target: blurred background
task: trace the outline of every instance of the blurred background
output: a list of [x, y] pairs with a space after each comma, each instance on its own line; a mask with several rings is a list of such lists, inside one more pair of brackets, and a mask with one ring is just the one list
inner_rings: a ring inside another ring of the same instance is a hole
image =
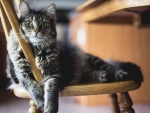
[[[135, 25], [134, 16], [135, 11], [144, 11], [148, 9], [144, 7], [137, 10], [133, 9], [133, 11], [128, 12], [117, 12], [109, 15], [103, 18], [91, 22], [87, 22], [83, 21], [82, 16], [83, 12], [77, 12], [76, 8], [80, 6], [89, 0], [25, 0], [29, 5], [31, 9], [40, 10], [44, 9], [47, 6], [52, 3], [55, 3], [57, 8], [57, 26], [58, 39], [63, 39], [61, 38], [69, 37], [71, 41], [81, 47], [81, 49], [87, 52], [97, 56], [103, 59], [111, 58], [116, 60], [125, 61], [130, 61], [140, 66], [142, 70], [144, 77], [144, 82], [140, 88], [140, 89], [130, 92], [131, 97], [134, 103], [133, 107], [137, 113], [149, 113], [150, 109], [150, 93], [149, 89], [150, 83], [149, 84], [150, 76], [150, 69], [149, 71], [150, 63], [150, 49], [149, 51], [150, 43], [150, 26], [139, 27]], [[9, 81], [6, 77], [5, 69], [6, 65], [5, 65], [7, 51], [6, 53], [6, 41], [2, 26], [0, 24], [0, 46], [1, 50], [0, 55], [0, 113], [27, 113], [29, 106], [29, 99], [22, 99], [15, 97], [12, 91], [5, 89], [9, 85]], [[111, 111], [110, 103], [108, 95], [95, 95], [97, 96], [66, 97], [60, 98], [59, 103], [59, 113], [89, 113], [93, 112], [96, 113], [101, 112], [105, 112], [110, 113]], [[104, 0], [100, 0], [101, 2]]]

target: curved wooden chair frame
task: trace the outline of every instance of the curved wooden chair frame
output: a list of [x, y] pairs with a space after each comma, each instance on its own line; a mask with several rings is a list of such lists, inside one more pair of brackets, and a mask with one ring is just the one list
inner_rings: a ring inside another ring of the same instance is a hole
[[[110, 94], [110, 95], [112, 102], [113, 109], [112, 110], [113, 113], [120, 113], [120, 108], [118, 105], [118, 101], [116, 93], [120, 93], [121, 97], [121, 104], [120, 104], [122, 111], [121, 109], [121, 113], [134, 113], [134, 109], [132, 107], [132, 101], [128, 93], [128, 91], [131, 91], [139, 88], [141, 84], [138, 84], [133, 81], [126, 81], [122, 82], [118, 82], [101, 84], [100, 83], [88, 84], [71, 86], [67, 86], [64, 90], [60, 92], [60, 96], [74, 96], [89, 95], [106, 94]], [[7, 40], [10, 40], [8, 39], [10, 28], [11, 30], [10, 24], [12, 27], [12, 28], [15, 32], [21, 47], [27, 60], [28, 60], [31, 66], [32, 70], [32, 71], [37, 82], [41, 81], [42, 80], [42, 76], [40, 72], [40, 70], [38, 70], [35, 64], [35, 60], [33, 56], [33, 54], [29, 45], [29, 44], [22, 40], [20, 35], [19, 34], [19, 22], [11, 0], [0, 0], [0, 14], [4, 30]], [[23, 89], [16, 88], [15, 90], [14, 88], [14, 93], [17, 97], [26, 98], [30, 98], [29, 94]], [[40, 113], [41, 111], [37, 109], [34, 103], [31, 98], [30, 104], [31, 106], [29, 109], [29, 113]], [[18, 5], [21, 0], [15, 0], [16, 4]]]

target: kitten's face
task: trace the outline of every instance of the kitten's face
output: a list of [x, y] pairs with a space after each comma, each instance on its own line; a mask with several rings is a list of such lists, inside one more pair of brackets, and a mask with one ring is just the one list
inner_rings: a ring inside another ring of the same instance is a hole
[[47, 41], [53, 39], [57, 38], [56, 37], [55, 22], [54, 17], [54, 13], [55, 7], [50, 5], [50, 6], [46, 8], [43, 12], [38, 12], [30, 10], [26, 3], [24, 2], [20, 5], [21, 21], [21, 30], [22, 32], [28, 40], [32, 43], [36, 42]]

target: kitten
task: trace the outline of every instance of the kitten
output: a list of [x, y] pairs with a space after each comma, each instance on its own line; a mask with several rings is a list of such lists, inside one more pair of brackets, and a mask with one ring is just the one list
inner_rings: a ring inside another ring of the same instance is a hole
[[34, 101], [38, 109], [39, 108], [44, 109], [44, 113], [57, 113], [58, 109], [58, 100], [59, 92], [67, 85], [71, 85], [79, 83], [96, 82], [110, 82], [126, 80], [133, 80], [139, 83], [141, 83], [143, 80], [142, 74], [139, 67], [134, 64], [130, 63], [117, 62], [115, 61], [107, 62], [95, 56], [85, 53], [80, 49], [76, 46], [72, 44], [68, 41], [62, 40], [58, 42], [56, 38], [57, 36], [55, 24], [56, 12], [56, 8], [54, 4], [52, 4], [47, 7], [42, 11], [34, 11], [30, 9], [26, 3], [23, 0], [20, 4], [19, 8], [20, 18], [19, 16], [20, 24], [20, 31], [19, 35], [27, 42], [29, 43], [32, 49], [36, 62], [36, 66], [40, 69], [43, 76], [43, 79], [40, 84], [36, 82], [32, 73], [29, 62], [26, 60], [13, 30], [11, 30], [8, 42], [7, 43], [7, 49], [8, 53], [7, 62], [7, 71], [6, 69], [7, 74], [11, 79], [13, 85], [17, 84], [26, 89], [29, 93], [31, 97]]

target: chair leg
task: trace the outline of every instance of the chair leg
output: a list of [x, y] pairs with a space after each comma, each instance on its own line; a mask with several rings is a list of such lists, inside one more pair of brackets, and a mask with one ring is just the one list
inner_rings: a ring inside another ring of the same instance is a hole
[[118, 98], [117, 94], [113, 93], [115, 94], [111, 94], [109, 95], [111, 102], [112, 113], [120, 113], [120, 108], [118, 104]]
[[128, 93], [129, 92], [123, 92], [125, 93], [120, 93], [121, 95], [120, 94], [121, 99], [120, 100], [120, 105], [122, 109], [121, 113], [135, 113], [134, 109], [132, 107], [133, 103]]
[[41, 113], [41, 110], [37, 109], [35, 104], [33, 100], [31, 98], [30, 103], [30, 107], [28, 111], [28, 113]]

